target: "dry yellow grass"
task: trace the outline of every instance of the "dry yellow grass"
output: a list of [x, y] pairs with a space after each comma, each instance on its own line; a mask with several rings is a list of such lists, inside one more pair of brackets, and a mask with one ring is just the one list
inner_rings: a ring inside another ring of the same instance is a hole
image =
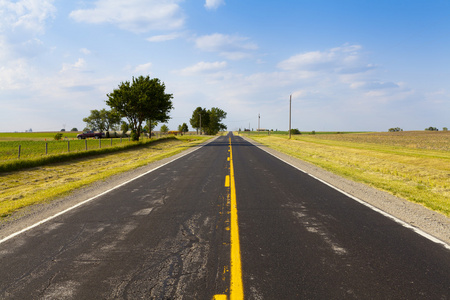
[[365, 183], [411, 201], [421, 204], [429, 208], [444, 214], [450, 217], [450, 132], [401, 132], [397, 133], [332, 134], [328, 135], [304, 135], [296, 136], [291, 140], [281, 136], [251, 136], [256, 140], [273, 148], [317, 165], [325, 169], [353, 180]]
[[76, 160], [66, 163], [55, 164], [22, 171], [0, 174], [0, 217], [4, 217], [26, 206], [51, 200], [56, 197], [64, 195], [73, 190], [110, 176], [142, 166], [154, 161], [176, 154], [187, 148], [200, 143], [208, 138], [198, 138], [192, 141], [184, 138], [166, 140], [140, 148], [104, 155], [94, 158], [88, 158]]

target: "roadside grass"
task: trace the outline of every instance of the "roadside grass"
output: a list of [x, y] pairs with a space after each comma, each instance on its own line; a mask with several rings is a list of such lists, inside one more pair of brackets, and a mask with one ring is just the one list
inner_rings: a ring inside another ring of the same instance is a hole
[[68, 194], [74, 190], [97, 181], [105, 179], [113, 175], [134, 169], [147, 164], [176, 154], [188, 148], [198, 145], [211, 137], [199, 136], [184, 136], [180, 137], [158, 140], [151, 143], [142, 144], [138, 147], [126, 149], [89, 158], [71, 158], [70, 161], [46, 165], [25, 170], [0, 174], [0, 220], [27, 206], [40, 203], [48, 202], [54, 199]]
[[296, 135], [290, 140], [284, 135], [273, 135], [269, 136], [251, 135], [249, 137], [272, 148], [316, 165], [341, 176], [381, 189], [413, 202], [419, 203], [446, 216], [450, 216], [450, 132], [405, 132], [401, 133], [370, 133], [348, 134], [310, 135]]
[[[0, 172], [11, 171], [16, 171], [25, 168], [34, 167], [56, 162], [60, 162], [78, 158], [112, 152], [133, 147], [138, 147], [142, 144], [153, 143], [155, 139], [143, 139], [139, 142], [131, 141], [127, 138], [114, 138], [112, 139], [96, 139], [78, 140], [56, 141], [17, 140], [13, 141], [0, 141]], [[21, 145], [20, 158], [18, 158], [18, 150]]]
[[77, 135], [81, 131], [75, 132], [77, 131], [67, 131], [63, 132], [59, 131], [58, 132], [12, 132], [7, 133], [3, 132], [0, 133], [0, 141], [17, 141], [24, 140], [28, 141], [30, 140], [39, 141], [43, 141], [45, 140], [50, 141], [54, 139], [54, 137], [57, 133], [61, 133], [63, 134], [62, 138], [72, 139], [76, 139]]

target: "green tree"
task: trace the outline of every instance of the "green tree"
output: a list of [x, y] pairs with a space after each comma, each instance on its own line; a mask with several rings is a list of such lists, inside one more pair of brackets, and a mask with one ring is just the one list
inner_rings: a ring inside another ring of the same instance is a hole
[[101, 132], [105, 131], [106, 127], [106, 123], [105, 116], [104, 112], [97, 110], [91, 110], [91, 114], [87, 117], [82, 120], [88, 125], [86, 126], [90, 128], [93, 130], [98, 130]]
[[78, 129], [74, 127], [74, 128], [71, 129], [71, 131], [76, 131], [74, 132], [78, 131]]
[[56, 135], [54, 137], [55, 140], [61, 140], [63, 135], [62, 133], [56, 133]]
[[122, 120], [121, 129], [122, 133], [125, 134], [127, 134], [125, 133], [129, 130], [129, 126], [128, 123], [127, 123], [123, 121]]
[[167, 125], [163, 124], [160, 129], [161, 132], [165, 134], [169, 131], [169, 129]]
[[208, 115], [208, 123], [205, 129], [206, 133], [209, 135], [214, 135], [218, 133], [219, 131], [226, 130], [227, 128], [228, 127], [220, 122], [227, 117], [227, 113], [220, 108], [214, 107], [207, 111]]
[[144, 131], [149, 132], [149, 137], [153, 136], [152, 135], [152, 132], [156, 127], [158, 123], [157, 121], [147, 120], [146, 126], [144, 127]]
[[185, 123], [184, 122], [181, 126], [180, 131], [184, 134], [186, 134], [189, 130], [188, 125]]
[[111, 111], [104, 109], [100, 110], [91, 110], [91, 115], [82, 120], [87, 123], [88, 127], [90, 127], [94, 130], [95, 129], [99, 130], [100, 132], [107, 131], [107, 137], [109, 137], [109, 130], [115, 130], [115, 127], [120, 123], [121, 119], [120, 115], [116, 111], [112, 110]]
[[206, 129], [209, 124], [209, 116], [208, 112], [205, 108], [197, 107], [193, 112], [190, 122], [191, 126], [196, 129], [198, 135], [200, 129], [202, 132], [205, 127]]
[[121, 121], [121, 118], [119, 113], [113, 110], [107, 111], [109, 110], [103, 109], [102, 108], [101, 113], [105, 119], [106, 130], [109, 132], [111, 130], [116, 130]]
[[137, 78], [132, 77], [132, 82], [127, 81], [120, 84], [118, 88], [111, 93], [107, 94], [108, 100], [105, 101], [110, 107], [118, 112], [120, 116], [126, 118], [133, 133], [133, 140], [139, 140], [142, 128], [142, 124], [145, 120], [149, 120], [160, 122], [167, 122], [170, 118], [169, 113], [173, 106], [172, 102], [173, 94], [165, 94], [165, 85], [157, 78], [153, 78], [141, 76]]

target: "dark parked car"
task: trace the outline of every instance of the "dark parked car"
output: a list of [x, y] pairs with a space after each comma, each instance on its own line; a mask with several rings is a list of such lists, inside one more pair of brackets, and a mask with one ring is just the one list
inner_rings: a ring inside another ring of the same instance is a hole
[[78, 134], [77, 137], [79, 139], [85, 139], [91, 137], [98, 139], [99, 138], [104, 138], [105, 136], [106, 135], [102, 132], [86, 131], [88, 132], [83, 132], [82, 134]]

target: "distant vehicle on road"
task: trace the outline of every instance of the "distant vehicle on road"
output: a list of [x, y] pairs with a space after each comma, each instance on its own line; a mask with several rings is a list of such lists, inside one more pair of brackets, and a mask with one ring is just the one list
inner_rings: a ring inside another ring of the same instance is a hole
[[106, 135], [102, 132], [87, 131], [77, 135], [77, 138], [80, 139], [84, 139], [92, 137], [97, 139], [100, 138], [104, 138], [105, 136]]

